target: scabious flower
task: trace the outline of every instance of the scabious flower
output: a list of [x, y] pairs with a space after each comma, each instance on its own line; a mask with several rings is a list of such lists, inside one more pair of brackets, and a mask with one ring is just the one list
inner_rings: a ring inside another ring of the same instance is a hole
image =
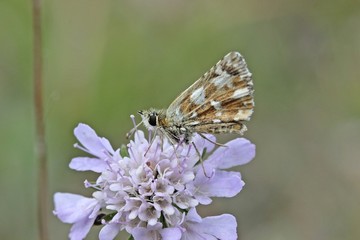
[[[231, 167], [247, 163], [253, 159], [255, 154], [255, 146], [244, 138], [238, 138], [227, 143], [225, 147], [220, 147], [213, 151], [214, 144], [198, 135], [194, 134], [193, 141], [198, 151], [192, 145], [180, 144], [171, 144], [166, 138], [162, 139], [158, 136], [153, 139], [146, 139], [144, 133], [138, 129], [134, 134], [134, 138], [126, 147], [114, 150], [110, 143], [107, 139], [98, 137], [94, 130], [85, 124], [80, 124], [75, 128], [74, 133], [81, 145], [75, 144], [76, 147], [92, 155], [92, 157], [79, 157], [73, 158], [69, 167], [78, 171], [93, 171], [101, 174], [95, 182], [85, 181], [85, 187], [91, 188], [95, 190], [90, 198], [68, 193], [55, 193], [54, 198], [55, 207], [54, 214], [63, 222], [73, 224], [69, 236], [70, 240], [84, 239], [93, 225], [103, 225], [98, 237], [102, 240], [114, 239], [120, 231], [125, 230], [136, 240], [162, 239], [169, 240], [237, 239], [236, 226], [236, 220], [231, 214], [201, 218], [196, 211], [196, 206], [211, 204], [211, 197], [232, 197], [239, 193], [244, 185], [239, 172], [224, 170]], [[201, 165], [199, 153], [204, 154], [212, 152]], [[216, 137], [210, 135], [205, 136], [214, 142]]]

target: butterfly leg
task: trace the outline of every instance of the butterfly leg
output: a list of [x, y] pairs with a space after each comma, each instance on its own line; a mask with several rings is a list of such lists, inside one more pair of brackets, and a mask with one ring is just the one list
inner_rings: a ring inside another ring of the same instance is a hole
[[[159, 130], [161, 134], [159, 134], [160, 137], [162, 141], [162, 145], [160, 146], [164, 147], [163, 141], [165, 136], [167, 138], [173, 147], [174, 149], [174, 153], [179, 160], [180, 158], [180, 156], [178, 156], [177, 151], [179, 147], [183, 142], [183, 140], [179, 139], [175, 134], [170, 131], [165, 131], [163, 128], [159, 127], [156, 129]], [[174, 145], [178, 144], [177, 145], [177, 146]]]
[[196, 146], [194, 142], [192, 142], [193, 147], [194, 145], [195, 150], [197, 153], [199, 157], [200, 162], [203, 170], [203, 172], [205, 176], [205, 177], [210, 178], [214, 175], [213, 174], [212, 172], [211, 176], [208, 176], [205, 169], [203, 162], [203, 157], [202, 155]]
[[203, 134], [202, 133], [198, 133], [201, 137], [210, 142], [218, 146], [223, 147], [228, 147], [226, 145], [216, 142], [215, 142], [208, 138]]
[[149, 146], [144, 154], [145, 157], [146, 155], [150, 149], [152, 145], [156, 138], [158, 129], [157, 127], [154, 132], [154, 134], [149, 144]]

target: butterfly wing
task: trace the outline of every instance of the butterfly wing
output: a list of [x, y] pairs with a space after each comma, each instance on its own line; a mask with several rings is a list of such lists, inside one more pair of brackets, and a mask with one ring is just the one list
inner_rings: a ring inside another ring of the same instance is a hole
[[170, 105], [166, 113], [167, 116], [186, 126], [193, 126], [194, 130], [198, 132], [211, 132], [215, 133], [224, 132], [237, 132], [242, 133], [245, 129], [244, 120], [249, 120], [253, 112], [254, 103], [253, 96], [253, 88], [252, 75], [248, 69], [245, 61], [241, 54], [237, 52], [230, 52], [221, 60], [185, 91]]

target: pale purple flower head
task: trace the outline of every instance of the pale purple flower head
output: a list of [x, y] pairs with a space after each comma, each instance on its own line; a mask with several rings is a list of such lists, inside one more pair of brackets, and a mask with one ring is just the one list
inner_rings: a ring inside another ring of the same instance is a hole
[[[98, 238], [105, 240], [114, 239], [119, 232], [125, 230], [137, 240], [148, 239], [189, 239], [193, 240], [202, 239], [237, 239], [235, 218], [228, 214], [217, 216], [201, 218], [197, 213], [195, 207], [200, 204], [204, 205], [211, 204], [211, 197], [232, 197], [239, 193], [244, 185], [239, 172], [228, 171], [224, 169], [247, 163], [255, 157], [255, 145], [243, 138], [238, 138], [227, 143], [225, 147], [219, 147], [214, 151], [214, 144], [195, 134], [192, 140], [201, 154], [212, 152], [201, 164], [199, 154], [192, 145], [180, 144], [172, 145], [166, 138], [162, 139], [157, 135], [152, 142], [145, 138], [144, 133], [139, 130], [134, 133], [134, 138], [125, 148], [114, 150], [108, 140], [97, 136], [94, 130], [84, 124], [79, 124], [73, 132], [81, 144], [76, 146], [93, 156], [73, 158], [70, 164], [70, 168], [80, 171], [91, 171], [101, 173], [97, 180], [91, 183], [85, 180], [85, 187], [90, 187], [95, 190], [90, 199], [79, 195], [66, 193], [56, 193], [54, 197], [55, 207], [54, 214], [63, 222], [73, 224], [69, 235], [70, 239], [84, 239], [92, 225], [103, 225]], [[206, 135], [211, 141], [215, 141], [215, 137], [211, 135]]]

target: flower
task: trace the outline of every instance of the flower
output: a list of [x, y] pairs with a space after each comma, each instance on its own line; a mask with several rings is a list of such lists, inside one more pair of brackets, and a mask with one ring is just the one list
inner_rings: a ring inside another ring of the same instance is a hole
[[[85, 187], [92, 187], [95, 191], [90, 199], [79, 195], [66, 193], [56, 193], [54, 197], [55, 207], [55, 215], [63, 222], [73, 224], [69, 235], [69, 239], [84, 239], [93, 224], [103, 226], [98, 237], [103, 240], [114, 239], [120, 231], [125, 230], [137, 240], [150, 239], [236, 239], [236, 220], [232, 215], [226, 214], [210, 217], [201, 218], [196, 212], [195, 206], [211, 204], [211, 197], [232, 197], [239, 193], [244, 185], [239, 172], [228, 171], [224, 169], [247, 163], [255, 157], [255, 145], [243, 138], [238, 138], [227, 143], [225, 147], [219, 147], [213, 152], [215, 139], [213, 135], [206, 135], [209, 141], [195, 134], [193, 138], [194, 145], [178, 144], [172, 145], [166, 138], [162, 139], [158, 136], [147, 139], [142, 131], [138, 130], [134, 131], [134, 138], [126, 147], [114, 150], [109, 141], [100, 137], [87, 124], [80, 124], [75, 128], [74, 133], [81, 145], [75, 144], [76, 147], [88, 153], [94, 157], [76, 157], [71, 160], [69, 167], [78, 171], [92, 171], [101, 174], [95, 182], [85, 181]], [[203, 155], [213, 151], [202, 163], [199, 153]]]

